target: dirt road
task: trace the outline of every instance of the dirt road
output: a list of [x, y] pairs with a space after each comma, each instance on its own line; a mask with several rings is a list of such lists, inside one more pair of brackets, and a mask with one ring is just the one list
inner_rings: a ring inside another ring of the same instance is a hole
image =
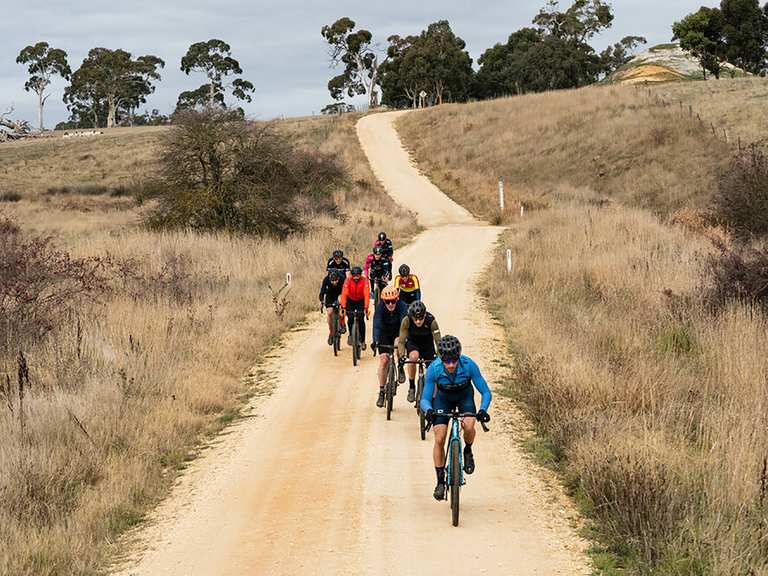
[[[206, 455], [196, 461], [141, 535], [141, 550], [121, 575], [222, 575], [457, 574], [461, 572], [512, 575], [589, 574], [581, 541], [568, 524], [566, 499], [545, 481], [547, 475], [528, 462], [513, 444], [498, 417], [491, 422], [492, 433], [479, 435], [475, 450], [477, 469], [462, 492], [461, 525], [453, 529], [447, 504], [433, 501], [434, 471], [431, 461], [431, 442], [420, 442], [415, 411], [406, 403], [404, 386], [397, 395], [392, 422], [376, 407], [375, 360], [367, 352], [363, 364], [353, 369], [348, 348], [336, 359], [325, 342], [326, 329], [319, 320], [300, 332], [294, 332], [269, 362], [277, 383], [274, 394], [255, 408], [253, 416], [234, 427]], [[445, 332], [460, 336], [467, 352], [486, 368], [493, 387], [494, 362], [502, 338], [479, 304], [473, 279], [488, 264], [499, 230], [479, 223], [413, 169], [392, 126], [395, 113], [370, 115], [358, 124], [358, 134], [375, 172], [395, 198], [417, 212], [426, 230], [409, 246], [395, 253], [396, 265], [406, 261], [422, 280], [425, 301]], [[490, 414], [495, 415], [502, 400], [498, 394]]]

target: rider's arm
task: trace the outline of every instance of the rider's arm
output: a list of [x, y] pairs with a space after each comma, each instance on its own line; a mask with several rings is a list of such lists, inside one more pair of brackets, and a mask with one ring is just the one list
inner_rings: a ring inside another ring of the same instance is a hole
[[367, 314], [369, 310], [370, 300], [370, 290], [371, 290], [369, 281], [367, 280], [363, 280], [366, 284], [363, 291], [364, 295], [364, 309]]
[[405, 345], [410, 325], [410, 320], [407, 315], [401, 322], [398, 341], [398, 355], [404, 358], [406, 350]]
[[482, 395], [480, 409], [487, 411], [492, 399], [491, 391], [485, 379], [482, 375], [477, 364], [473, 360], [469, 359], [469, 370], [471, 379], [475, 387]]
[[415, 290], [414, 291], [415, 300], [422, 300], [422, 294], [419, 280], [417, 276], [413, 275], [414, 283]]
[[432, 331], [433, 341], [434, 339], [435, 350], [437, 350], [439, 342], [441, 337], [440, 330], [437, 319], [433, 319], [431, 327]]
[[375, 310], [373, 321], [373, 341], [379, 343], [380, 339], [381, 332], [383, 327], [382, 324], [381, 314], [377, 314]]
[[324, 278], [322, 283], [319, 295], [320, 302], [324, 302], [324, 298], [327, 290], [327, 278], [328, 277]]
[[373, 254], [369, 254], [366, 258], [364, 265], [364, 274], [367, 279], [369, 276], [369, 270], [371, 262], [373, 258]]
[[436, 384], [436, 377], [437, 373], [433, 366], [437, 366], [434, 362], [426, 372], [424, 389], [423, 389], [420, 402], [420, 407], [423, 413], [433, 409], [432, 403]]
[[346, 280], [343, 285], [341, 294], [340, 299], [340, 304], [342, 309], [346, 308], [347, 299], [348, 295], [349, 280]]

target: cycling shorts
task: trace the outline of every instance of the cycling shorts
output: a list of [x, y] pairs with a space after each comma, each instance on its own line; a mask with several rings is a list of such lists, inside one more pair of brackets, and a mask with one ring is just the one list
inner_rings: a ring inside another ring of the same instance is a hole
[[388, 346], [393, 346], [396, 339], [399, 335], [399, 329], [389, 329], [383, 328], [379, 334], [379, 339], [378, 344]]
[[448, 424], [450, 420], [450, 414], [454, 407], [458, 407], [459, 412], [464, 413], [476, 413], [476, 407], [474, 397], [474, 388], [470, 382], [465, 387], [455, 391], [445, 391], [438, 388], [433, 403], [433, 408], [435, 412], [435, 425], [441, 425]]
[[434, 342], [431, 338], [428, 343], [424, 342], [416, 341], [408, 339], [406, 343], [406, 351], [409, 355], [413, 351], [418, 351], [421, 359], [428, 360], [433, 360], [436, 355], [434, 346]]
[[416, 301], [416, 293], [415, 291], [411, 292], [407, 292], [402, 290], [400, 292], [400, 300], [401, 300], [407, 304], [410, 304]]

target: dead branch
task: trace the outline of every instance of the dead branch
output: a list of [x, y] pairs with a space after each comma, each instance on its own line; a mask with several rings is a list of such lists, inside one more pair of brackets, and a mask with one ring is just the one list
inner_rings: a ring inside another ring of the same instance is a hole
[[272, 300], [275, 312], [278, 318], [282, 318], [286, 308], [289, 303], [287, 296], [291, 289], [291, 287], [286, 279], [286, 281], [283, 286], [278, 290], [276, 292], [268, 282], [267, 286], [272, 296]]

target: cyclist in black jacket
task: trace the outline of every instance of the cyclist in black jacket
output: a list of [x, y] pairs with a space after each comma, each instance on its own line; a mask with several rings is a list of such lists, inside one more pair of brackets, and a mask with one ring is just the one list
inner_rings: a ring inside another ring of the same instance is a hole
[[[322, 309], [323, 305], [326, 309], [329, 329], [328, 344], [333, 345], [333, 322], [332, 318], [334, 305], [338, 305], [339, 297], [341, 293], [343, 285], [340, 273], [335, 270], [325, 277], [321, 286], [319, 297]], [[339, 332], [343, 334], [346, 330], [342, 322]]]
[[343, 255], [343, 251], [339, 250], [335, 250], [332, 255], [328, 260], [326, 270], [329, 273], [335, 270], [340, 273], [340, 280], [342, 281], [349, 275], [350, 267], [350, 261]]

